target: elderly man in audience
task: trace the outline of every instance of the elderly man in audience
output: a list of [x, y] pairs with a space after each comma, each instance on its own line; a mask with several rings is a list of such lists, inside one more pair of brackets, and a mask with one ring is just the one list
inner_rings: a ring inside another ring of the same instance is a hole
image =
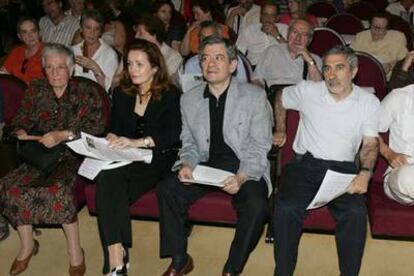
[[83, 276], [86, 270], [84, 253], [81, 247], [77, 217], [77, 208], [74, 195], [74, 187], [80, 159], [65, 148], [65, 143], [79, 136], [81, 131], [97, 135], [104, 131], [102, 104], [102, 100], [98, 91], [84, 83], [71, 80], [74, 64], [74, 56], [70, 49], [60, 44], [47, 44], [44, 48], [42, 54], [42, 64], [46, 75], [46, 79], [32, 81], [27, 90], [18, 114], [13, 121], [13, 132], [17, 138], [25, 143], [20, 148], [22, 163], [19, 167], [10, 172], [0, 180], [0, 214], [4, 215], [17, 230], [20, 238], [20, 249], [10, 269], [10, 275], [18, 275], [27, 269], [32, 256], [37, 254], [40, 245], [33, 237], [33, 224], [51, 225], [61, 224], [66, 237], [67, 249], [69, 256], [69, 276]]
[[[276, 275], [293, 275], [297, 259], [298, 247], [302, 231], [302, 225], [307, 213], [306, 209], [317, 192], [328, 169], [343, 173], [356, 174], [349, 185], [346, 193], [327, 203], [329, 210], [337, 221], [336, 239], [338, 250], [340, 275], [358, 275], [365, 245], [367, 222], [367, 213], [364, 194], [367, 190], [378, 153], [378, 119], [379, 101], [375, 96], [351, 83], [358, 70], [358, 58], [351, 49], [340, 46], [336, 46], [327, 52], [323, 59], [323, 73], [325, 81], [321, 82], [303, 81], [297, 85], [288, 87], [277, 93], [275, 103], [276, 130], [273, 136], [274, 145], [283, 146], [286, 140], [286, 109], [297, 110], [300, 114], [300, 120], [293, 147], [297, 157], [283, 168], [280, 187], [275, 200], [274, 219]], [[360, 169], [356, 166], [355, 157], [359, 150]]]
[[[221, 25], [214, 21], [205, 21], [201, 23], [199, 28], [200, 32], [199, 36], [200, 38], [200, 45], [202, 40], [210, 36], [217, 36], [222, 37], [222, 32]], [[184, 73], [187, 74], [198, 75], [202, 75], [202, 70], [200, 62], [200, 56], [197, 54], [186, 61], [184, 68]], [[236, 73], [235, 71], [234, 75], [239, 82], [249, 82], [249, 76], [248, 76], [244, 65], [242, 60], [238, 54], [237, 60], [238, 60]]]
[[372, 17], [370, 30], [363, 31], [357, 34], [354, 41], [352, 42], [351, 46], [354, 50], [367, 52], [379, 60], [382, 64], [387, 75], [390, 76], [392, 69], [396, 62], [404, 58], [408, 52], [406, 39], [403, 33], [395, 30], [388, 30], [390, 19], [388, 14], [384, 13], [378, 13]]
[[80, 21], [83, 10], [85, 9], [84, 0], [71, 0], [67, 1], [69, 2], [70, 9], [69, 9], [63, 13], [65, 13], [65, 15], [70, 15], [74, 17]]
[[182, 63], [182, 57], [179, 52], [175, 50], [169, 46], [164, 42], [165, 30], [164, 26], [162, 22], [159, 18], [152, 15], [144, 15], [139, 18], [135, 26], [135, 38], [144, 39], [155, 44], [159, 47], [162, 54], [166, 62], [168, 72], [170, 76], [176, 73], [179, 67]]
[[234, 7], [230, 8], [227, 13], [226, 24], [231, 27], [236, 34], [238, 34], [249, 25], [255, 24], [260, 22], [260, 18], [261, 6], [254, 4], [254, 0], [238, 0], [239, 4]]
[[[223, 270], [223, 275], [239, 275], [260, 237], [267, 214], [267, 197], [271, 191], [267, 154], [271, 147], [271, 129], [272, 125], [271, 110], [264, 91], [260, 87], [245, 83], [239, 83], [231, 77], [237, 66], [237, 56], [235, 47], [227, 39], [211, 36], [202, 41], [200, 52], [200, 61], [207, 84], [202, 84], [187, 92], [181, 97], [182, 127], [181, 137], [182, 148], [173, 170], [178, 170], [159, 183], [157, 192], [160, 207], [161, 256], [172, 256], [172, 263], [163, 275], [186, 275], [193, 269], [193, 260], [187, 253], [187, 209], [190, 204], [209, 192], [220, 190], [231, 195], [233, 204], [238, 216], [234, 240], [231, 245], [229, 256]], [[192, 184], [188, 182], [193, 180], [193, 173], [198, 165], [204, 165], [232, 172], [234, 175], [226, 178], [222, 183], [222, 188], [212, 186]]]
[[405, 58], [396, 63], [396, 64], [393, 69], [390, 80], [388, 85], [388, 89], [390, 90], [407, 86], [407, 85], [414, 84], [414, 69], [413, 65], [414, 59], [414, 51], [409, 51], [411, 52], [408, 52]]
[[414, 185], [413, 181], [414, 177], [414, 86], [410, 85], [405, 87], [394, 90], [387, 95], [381, 103], [380, 116], [380, 132], [390, 131], [389, 142], [388, 146], [380, 137], [380, 153], [386, 159], [390, 166], [386, 172], [384, 180], [384, 190], [386, 195], [390, 198], [404, 205], [414, 205]]
[[393, 2], [389, 4], [386, 8], [386, 11], [393, 15], [399, 16], [409, 23], [413, 25], [413, 19], [414, 5], [414, 1], [412, 0], [398, 0], [400, 1]]
[[43, 76], [43, 71], [41, 63], [41, 53], [43, 48], [43, 44], [40, 40], [38, 23], [35, 18], [29, 17], [21, 17], [17, 23], [17, 36], [23, 43], [23, 45], [19, 45], [15, 47], [6, 59], [3, 66], [0, 70], [0, 73], [5, 73], [13, 75], [28, 83], [32, 80], [42, 78]]
[[40, 35], [44, 43], [59, 43], [68, 46], [70, 46], [76, 32], [80, 28], [79, 22], [76, 18], [70, 15], [65, 15], [62, 8], [63, 4], [62, 0], [42, 0], [42, 4], [44, 11], [46, 15], [41, 18], [39, 22], [40, 30]]
[[276, 45], [272, 45], [268, 47], [262, 56], [254, 72], [254, 78], [261, 83], [265, 83], [269, 86], [276, 84], [295, 84], [305, 79], [316, 81], [322, 80], [320, 69], [322, 64], [321, 59], [317, 55], [310, 53], [307, 47], [312, 40], [313, 32], [313, 27], [308, 21], [301, 19], [293, 19], [289, 25], [287, 37], [287, 43]]
[[241, 52], [247, 56], [253, 66], [257, 64], [262, 56], [266, 48], [274, 44], [278, 44], [286, 42], [286, 37], [288, 26], [284, 24], [277, 23], [278, 19], [278, 7], [276, 3], [269, 2], [262, 6], [260, 18], [261, 23], [252, 24], [242, 30], [239, 34], [236, 45]]
[[104, 26], [104, 20], [99, 11], [92, 9], [88, 9], [82, 14], [81, 23], [81, 31], [83, 38], [82, 42], [72, 47], [75, 55], [76, 64], [75, 67], [75, 76], [80, 76], [85, 77], [99, 83], [107, 91], [109, 91], [115, 72], [118, 66], [118, 56], [114, 49], [103, 41], [101, 37]]

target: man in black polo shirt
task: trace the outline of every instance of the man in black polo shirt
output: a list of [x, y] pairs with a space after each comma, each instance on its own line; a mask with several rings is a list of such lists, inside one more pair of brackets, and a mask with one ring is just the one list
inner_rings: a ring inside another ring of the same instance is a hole
[[186, 183], [187, 179], [192, 179], [192, 172], [197, 165], [201, 164], [229, 171], [235, 174], [224, 181], [223, 191], [233, 196], [232, 202], [238, 217], [234, 239], [231, 246], [229, 256], [223, 270], [223, 275], [239, 275], [261, 235], [267, 214], [267, 198], [271, 190], [267, 153], [271, 147], [271, 109], [267, 101], [265, 91], [258, 87], [247, 83], [239, 83], [231, 77], [237, 66], [237, 56], [235, 47], [227, 40], [212, 35], [202, 41], [200, 49], [200, 62], [207, 84], [199, 85], [183, 95], [181, 99], [181, 109], [183, 126], [181, 136], [182, 148], [179, 154], [179, 161], [174, 165], [173, 170], [179, 170], [159, 184], [158, 193], [160, 212], [161, 256], [172, 256], [172, 263], [163, 275], [187, 275], [193, 268], [193, 260], [187, 253], [187, 239], [186, 235], [187, 207], [193, 202], [216, 188], [208, 186]]

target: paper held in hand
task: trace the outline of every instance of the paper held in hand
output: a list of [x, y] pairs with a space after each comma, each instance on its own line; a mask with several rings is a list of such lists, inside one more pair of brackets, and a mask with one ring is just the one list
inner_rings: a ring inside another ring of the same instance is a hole
[[184, 182], [200, 184], [209, 185], [220, 187], [224, 186], [223, 182], [227, 177], [234, 176], [234, 174], [230, 172], [202, 165], [197, 165], [192, 174], [193, 174], [193, 179], [182, 181]]
[[101, 138], [82, 132], [80, 139], [66, 143], [69, 147], [78, 154], [86, 156], [78, 171], [79, 174], [89, 179], [93, 180], [99, 173], [102, 170], [112, 169], [127, 165], [135, 161], [142, 161], [146, 163], [150, 163], [152, 159], [152, 150], [147, 149], [131, 148], [117, 149], [108, 147], [108, 142], [105, 138]]
[[321, 207], [325, 205], [332, 200], [346, 193], [349, 186], [351, 182], [356, 175], [354, 174], [348, 174], [340, 173], [330, 170], [329, 169], [326, 173], [321, 185], [317, 193], [310, 204], [308, 205], [307, 210], [313, 209]]

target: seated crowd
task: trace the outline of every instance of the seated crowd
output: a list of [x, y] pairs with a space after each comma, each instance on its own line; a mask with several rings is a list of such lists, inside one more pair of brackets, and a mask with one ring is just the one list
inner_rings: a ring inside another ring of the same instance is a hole
[[[379, 154], [390, 164], [384, 179], [384, 192], [390, 198], [404, 205], [414, 205], [414, 187], [410, 181], [414, 174], [414, 54], [401, 31], [389, 30], [390, 18], [385, 12], [374, 15], [369, 29], [357, 34], [350, 46], [336, 45], [321, 56], [312, 53], [310, 47], [315, 29], [319, 24], [316, 17], [306, 12], [306, 1], [289, 0], [287, 12], [280, 14], [277, 2], [266, 1], [260, 6], [252, 0], [238, 0], [233, 6], [214, 0], [192, 0], [192, 22], [184, 11], [188, 1], [153, 0], [151, 8], [140, 7], [140, 13], [116, 0], [99, 1], [70, 0], [66, 13], [63, 0], [41, 0], [45, 15], [38, 21], [32, 16], [23, 16], [17, 20], [16, 33], [21, 43], [10, 51], [0, 69], [0, 73], [13, 75], [28, 85], [19, 111], [8, 130], [20, 143], [20, 165], [0, 178], [0, 242], [8, 237], [10, 225], [18, 231], [21, 247], [10, 267], [10, 275], [18, 275], [26, 270], [33, 255], [37, 254], [40, 245], [33, 235], [35, 225], [63, 225], [69, 256], [69, 275], [86, 275], [85, 254], [80, 243], [77, 209], [73, 194], [77, 171], [82, 160], [65, 146], [66, 142], [79, 138], [81, 132], [106, 137], [110, 148], [149, 148], [154, 153], [150, 162], [133, 162], [126, 166], [100, 172], [97, 177], [96, 203], [97, 221], [104, 256], [102, 274], [107, 275], [127, 275], [132, 236], [129, 206], [151, 189], [156, 188], [160, 217], [160, 256], [172, 258], [163, 276], [186, 275], [194, 269], [194, 262], [188, 251], [188, 207], [209, 192], [220, 189], [230, 195], [237, 218], [234, 235], [222, 275], [240, 275], [261, 236], [270, 213], [275, 241], [275, 275], [294, 275], [295, 268], [306, 209], [318, 190], [328, 169], [355, 175], [345, 194], [326, 204], [337, 222], [336, 240], [340, 275], [358, 275], [364, 250], [367, 227], [367, 210], [364, 199]], [[268, 154], [272, 147], [283, 147], [286, 142], [287, 109], [299, 111], [300, 120], [293, 146], [295, 158], [282, 169], [280, 186], [275, 196], [273, 213], [268, 211], [268, 198], [273, 192]], [[365, 51], [377, 58], [388, 76], [390, 92], [382, 102], [372, 93], [353, 83], [359, 68], [356, 51]], [[191, 184], [196, 165], [204, 165], [234, 173], [223, 181], [223, 188]], [[386, 8], [391, 13], [403, 7], [412, 14], [413, 1], [401, 1]], [[105, 124], [104, 97], [111, 99], [110, 124]], [[189, 86], [182, 83], [184, 75], [197, 75], [199, 82]], [[50, 158], [54, 160], [46, 166], [38, 161], [43, 156]], [[378, 134], [390, 131], [389, 145]], [[270, 87], [279, 87], [269, 103]], [[3, 100], [0, 104], [0, 121], [3, 114]]]

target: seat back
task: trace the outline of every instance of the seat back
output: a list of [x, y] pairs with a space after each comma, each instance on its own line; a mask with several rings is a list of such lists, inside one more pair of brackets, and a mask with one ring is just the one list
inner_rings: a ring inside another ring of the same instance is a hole
[[391, 16], [389, 29], [394, 30], [400, 31], [401, 32], [405, 35], [407, 42], [407, 49], [412, 51], [413, 47], [413, 33], [412, 33], [410, 24], [400, 17], [401, 16], [392, 15]]
[[330, 29], [334, 30], [340, 34], [343, 34], [354, 35], [364, 30], [364, 27], [360, 19], [355, 16], [355, 15], [348, 13], [339, 13], [341, 14], [336, 14], [329, 18], [327, 22], [326, 23], [326, 27], [330, 28]]
[[[374, 173], [372, 179], [373, 180], [372, 183], [382, 183], [383, 181], [383, 176], [388, 166], [388, 164], [386, 160], [382, 157], [379, 154], [377, 161]], [[388, 145], [389, 138], [389, 134], [388, 132], [386, 133], [380, 133], [381, 138], [383, 139], [384, 143]]]
[[27, 87], [26, 83], [18, 78], [12, 75], [0, 74], [0, 90], [3, 95], [3, 107], [4, 121], [6, 126], [11, 125], [13, 119], [17, 114], [21, 105], [21, 102], [23, 98], [25, 91]]
[[338, 12], [335, 6], [330, 2], [323, 1], [319, 1], [310, 5], [307, 10], [308, 13], [313, 15], [316, 17], [325, 18], [329, 18], [334, 15]]
[[324, 53], [331, 49], [333, 47], [337, 45], [345, 45], [345, 43], [343, 39], [340, 34], [339, 34], [335, 31], [329, 28], [323, 27], [317, 27], [319, 28], [315, 28], [313, 37], [312, 41], [308, 47], [310, 51], [311, 52], [318, 55], [318, 56], [322, 57]]
[[250, 62], [247, 58], [242, 52], [238, 51], [237, 50], [238, 57], [242, 60], [244, 69], [245, 69], [247, 81], [250, 83], [252, 79], [253, 73], [253, 71], [252, 66]]
[[361, 0], [363, 1], [371, 3], [371, 4], [377, 8], [378, 12], [384, 12], [386, 8], [389, 4], [389, 1], [387, 0]]
[[386, 75], [382, 65], [376, 58], [369, 54], [364, 52], [356, 51], [358, 59], [358, 72], [354, 79], [354, 83], [362, 87], [374, 87], [376, 96], [381, 100], [385, 97], [386, 93]]
[[372, 3], [363, 1], [359, 1], [359, 2], [354, 3], [347, 8], [346, 11], [354, 15], [361, 20], [365, 20], [370, 21], [374, 14], [378, 12], [377, 8]]

